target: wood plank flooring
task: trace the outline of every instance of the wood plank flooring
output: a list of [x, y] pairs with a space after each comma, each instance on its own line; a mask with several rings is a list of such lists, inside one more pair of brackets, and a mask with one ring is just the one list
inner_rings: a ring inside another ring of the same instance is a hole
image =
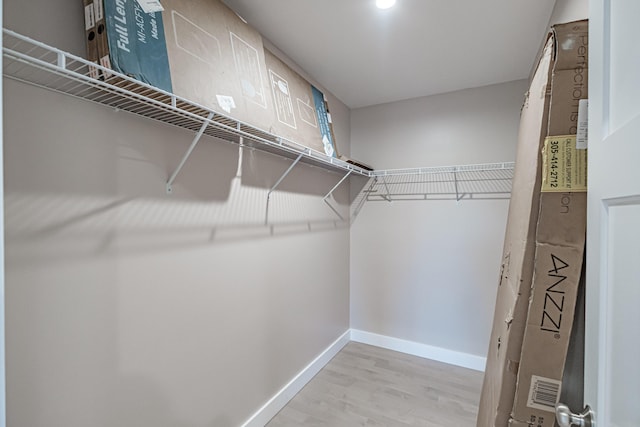
[[483, 373], [359, 343], [351, 342], [339, 353], [266, 426], [271, 427], [329, 426], [342, 427], [360, 426], [377, 427], [400, 427], [413, 426], [436, 427], [475, 427]]

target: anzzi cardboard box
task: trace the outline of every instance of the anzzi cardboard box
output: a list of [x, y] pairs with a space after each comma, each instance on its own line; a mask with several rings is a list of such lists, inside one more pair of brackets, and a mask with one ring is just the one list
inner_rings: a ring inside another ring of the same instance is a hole
[[510, 425], [519, 426], [553, 427], [555, 423], [555, 407], [559, 399], [583, 265], [586, 234], [587, 172], [587, 149], [576, 147], [579, 101], [587, 98], [588, 60], [588, 22], [581, 21], [554, 26], [556, 58], [552, 75], [551, 101], [547, 134], [543, 150], [543, 182], [536, 239], [535, 265], [527, 323], [525, 328], [514, 403]]
[[[559, 395], [583, 258], [586, 211], [586, 194], [581, 186], [576, 187], [578, 164], [587, 158], [583, 150], [580, 154], [571, 147], [577, 127], [578, 100], [586, 97], [586, 69], [587, 25], [586, 20], [554, 26], [534, 76], [522, 114], [517, 158], [505, 240], [504, 258], [477, 424], [478, 427], [533, 426], [554, 426], [554, 407]], [[541, 164], [544, 156], [546, 171], [543, 179]], [[547, 192], [541, 194], [543, 181]]]
[[503, 258], [491, 336], [477, 422], [477, 427], [507, 427], [512, 410], [531, 285], [535, 250], [535, 240], [541, 184], [541, 149], [546, 133], [550, 92], [550, 75], [553, 62], [553, 38], [549, 37], [535, 72], [522, 109], [514, 174], [503, 252]]
[[336, 157], [336, 152], [331, 119], [324, 94], [286, 64], [265, 47], [265, 57], [268, 79], [272, 94], [273, 108], [276, 114], [276, 118], [269, 130], [274, 134], [303, 145], [332, 157]]

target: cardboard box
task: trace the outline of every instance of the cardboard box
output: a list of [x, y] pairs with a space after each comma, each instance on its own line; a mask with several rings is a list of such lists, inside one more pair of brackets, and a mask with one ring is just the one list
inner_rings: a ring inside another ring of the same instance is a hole
[[373, 167], [369, 165], [356, 160], [354, 160], [346, 156], [340, 155], [339, 157], [340, 159], [345, 161], [348, 163], [368, 171], [373, 171], [374, 169]]
[[[83, 0], [84, 19], [85, 31], [85, 40], [87, 60], [94, 63], [98, 63], [98, 44], [96, 28], [96, 20], [94, 4], [93, 0]], [[89, 71], [90, 76], [97, 79], [99, 77], [98, 68], [90, 66]]]
[[175, 94], [268, 132], [274, 120], [270, 88], [267, 77], [262, 38], [259, 33], [244, 22], [230, 9], [219, 0], [162, 0], [166, 40], [172, 79]]
[[[338, 157], [328, 103], [323, 93], [264, 48], [261, 35], [219, 0], [162, 0], [164, 12], [145, 14], [136, 0], [84, 0], [96, 2], [96, 15], [100, 15], [103, 1], [105, 30], [98, 38], [97, 50], [102, 65], [179, 96], [257, 128], [334, 157]], [[107, 72], [101, 77], [110, 78]]]
[[316, 113], [318, 120], [323, 147], [325, 154], [331, 157], [338, 157], [337, 147], [336, 146], [331, 115], [329, 111], [328, 102], [327, 98], [320, 90], [313, 86], [311, 86], [312, 90]]
[[145, 14], [136, 0], [104, 0], [104, 6], [106, 29], [111, 66], [117, 71], [168, 92], [172, 92], [172, 84], [164, 32], [162, 14], [158, 13]]
[[289, 140], [296, 142], [332, 157], [337, 157], [333, 132], [331, 117], [328, 110], [328, 105], [323, 93], [292, 69], [269, 50], [265, 48], [264, 53], [268, 78], [272, 96], [273, 108], [276, 118], [269, 130], [273, 133]]
[[522, 342], [528, 309], [528, 304], [533, 273], [535, 250], [535, 240], [541, 184], [541, 148], [546, 134], [549, 104], [551, 68], [553, 64], [553, 39], [549, 36], [535, 72], [522, 109], [514, 174], [503, 252], [503, 258], [491, 336], [477, 422], [477, 427], [507, 427], [513, 405]]
[[[532, 426], [551, 426], [555, 423], [554, 407], [558, 397], [571, 329], [577, 289], [582, 267], [586, 218], [586, 192], [576, 192], [576, 178], [581, 174], [572, 174], [581, 155], [565, 148], [573, 143], [577, 127], [578, 100], [586, 97], [586, 76], [587, 22], [581, 21], [553, 27], [534, 77], [522, 114], [517, 159], [505, 241], [504, 258], [478, 418], [478, 427]], [[541, 148], [545, 151], [546, 173], [541, 175]], [[563, 172], [558, 172], [562, 166], [559, 153], [567, 154]], [[561, 188], [561, 177], [570, 188]], [[540, 193], [544, 181], [546, 190], [555, 191]]]
[[[103, 0], [94, 0], [94, 7], [96, 23], [97, 50], [98, 52], [98, 61], [100, 65], [108, 69], [112, 69], [110, 58], [109, 43], [106, 28], [106, 20]], [[107, 72], [101, 71], [102, 79], [108, 79], [111, 75]]]
[[548, 130], [543, 151], [543, 182], [537, 231], [535, 265], [527, 324], [524, 333], [511, 426], [553, 427], [555, 423], [555, 407], [559, 399], [565, 364], [574, 318], [575, 308], [583, 266], [586, 231], [587, 176], [586, 149], [576, 149], [576, 138], [579, 100], [587, 98], [588, 54], [588, 22], [578, 21], [553, 27], [556, 59], [553, 71]]

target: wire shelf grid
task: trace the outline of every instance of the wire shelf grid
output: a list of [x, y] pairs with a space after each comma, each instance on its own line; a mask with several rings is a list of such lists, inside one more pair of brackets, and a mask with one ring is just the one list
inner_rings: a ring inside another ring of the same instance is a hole
[[[291, 158], [295, 158], [302, 153], [302, 162], [332, 170], [351, 171], [360, 175], [369, 176], [369, 172], [354, 165], [270, 133], [134, 79], [125, 75], [92, 63], [84, 59], [3, 28], [3, 73], [6, 77], [36, 86], [132, 113], [196, 132], [200, 130], [204, 122], [208, 124], [203, 134], [235, 143], [241, 143], [250, 147]], [[101, 79], [93, 78], [96, 74], [102, 75]]]
[[3, 28], [3, 75], [12, 79], [81, 99], [104, 105], [206, 135], [278, 155], [330, 170], [346, 173], [355, 173], [371, 179], [356, 198], [352, 213], [358, 213], [365, 201], [449, 199], [506, 198], [510, 195], [514, 163], [497, 163], [442, 167], [376, 170], [370, 171], [280, 137], [209, 109], [173, 94], [161, 90], [58, 49]]
[[440, 199], [500, 199], [509, 198], [511, 191], [514, 163], [500, 163], [442, 167], [405, 169], [381, 170], [375, 171], [371, 174], [377, 181], [367, 193], [367, 201], [419, 200]]

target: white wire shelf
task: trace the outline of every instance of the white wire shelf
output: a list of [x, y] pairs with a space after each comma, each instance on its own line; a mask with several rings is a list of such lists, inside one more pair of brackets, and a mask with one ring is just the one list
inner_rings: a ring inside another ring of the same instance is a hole
[[[328, 169], [354, 173], [369, 177], [369, 172], [354, 165], [270, 133], [207, 108], [188, 100], [138, 81], [120, 73], [105, 69], [84, 59], [19, 34], [7, 29], [3, 29], [3, 75], [12, 79], [132, 113], [199, 133], [204, 128], [203, 134], [294, 159], [301, 156], [299, 161]], [[103, 80], [93, 78], [90, 74], [90, 67], [104, 71], [111, 76]]]
[[[355, 217], [366, 201], [376, 201], [454, 199], [475, 199], [510, 198], [514, 163], [498, 163], [442, 167], [378, 170], [370, 171], [280, 137], [124, 75], [91, 63], [87, 60], [34, 40], [7, 29], [3, 29], [3, 73], [5, 77], [46, 89], [135, 114], [192, 131], [196, 134], [194, 141], [167, 183], [167, 191], [171, 193], [171, 185], [202, 134], [293, 159], [293, 163], [269, 193], [273, 192], [281, 181], [298, 162], [310, 164], [345, 174], [339, 184], [353, 174], [371, 178], [351, 205], [351, 216]], [[97, 79], [92, 77], [91, 67], [102, 71], [109, 78]], [[327, 203], [335, 187], [324, 198]]]
[[514, 166], [514, 162], [457, 166], [404, 169], [375, 170], [371, 174], [375, 181], [373, 185], [365, 191], [367, 201], [431, 200], [496, 199], [506, 199], [510, 197]]

